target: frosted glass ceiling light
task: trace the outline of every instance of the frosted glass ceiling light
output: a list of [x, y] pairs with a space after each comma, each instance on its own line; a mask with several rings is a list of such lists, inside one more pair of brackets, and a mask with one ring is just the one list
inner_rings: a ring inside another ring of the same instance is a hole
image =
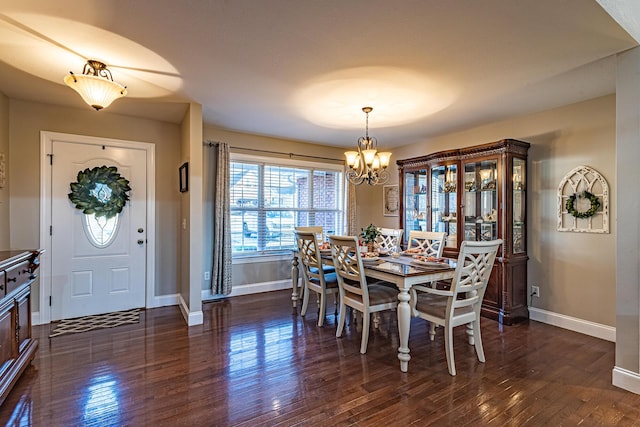
[[344, 153], [348, 167], [347, 178], [352, 184], [359, 185], [365, 182], [370, 185], [384, 184], [389, 180], [389, 174], [387, 170], [392, 152], [377, 152], [377, 138], [368, 136], [368, 115], [374, 109], [371, 107], [363, 107], [362, 110], [366, 115], [366, 130], [365, 137], [358, 138], [358, 151], [348, 151]]
[[127, 92], [126, 87], [121, 85], [113, 80], [111, 73], [102, 62], [94, 60], [88, 60], [84, 67], [82, 75], [77, 75], [72, 72], [64, 78], [64, 82], [79, 94], [86, 103], [94, 108], [98, 111], [109, 106], [116, 99], [126, 96]]

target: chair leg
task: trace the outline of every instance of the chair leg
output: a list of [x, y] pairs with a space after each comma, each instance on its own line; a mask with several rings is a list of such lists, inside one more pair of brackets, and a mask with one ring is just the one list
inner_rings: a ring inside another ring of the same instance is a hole
[[374, 329], [378, 329], [380, 321], [380, 316], [379, 312], [375, 312], [374, 314], [373, 312], [373, 327]]
[[362, 337], [360, 353], [362, 354], [366, 354], [367, 347], [368, 343], [369, 333], [369, 329], [370, 319], [371, 315], [367, 312], [366, 313], [362, 313], [363, 320], [362, 333]]
[[429, 329], [430, 340], [433, 341], [435, 340], [436, 329], [436, 325], [434, 322], [430, 322], [430, 331]]
[[323, 326], [326, 308], [326, 294], [319, 294], [320, 301], [319, 304], [318, 324], [319, 328]]
[[453, 328], [447, 325], [445, 328], [445, 343], [446, 357], [449, 371], [450, 375], [455, 376], [456, 374], [455, 363], [454, 359], [453, 346]]
[[342, 303], [340, 305], [340, 310], [338, 326], [336, 332], [336, 337], [340, 337], [342, 334], [343, 328], [344, 328], [346, 312], [346, 305]]
[[[303, 303], [301, 311], [301, 316], [305, 316], [308, 308], [309, 298], [309, 289], [307, 288], [304, 293], [303, 298]], [[306, 286], [302, 287], [305, 288], [306, 288]]]
[[485, 362], [485, 358], [483, 348], [480, 329], [480, 323], [478, 319], [473, 322], [474, 338], [475, 344], [475, 348], [479, 361], [483, 363]]

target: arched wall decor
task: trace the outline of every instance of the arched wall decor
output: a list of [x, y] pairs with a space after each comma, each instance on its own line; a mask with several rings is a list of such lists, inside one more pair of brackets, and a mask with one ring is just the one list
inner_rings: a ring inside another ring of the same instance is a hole
[[603, 176], [593, 168], [586, 166], [578, 166], [565, 175], [559, 185], [557, 195], [558, 207], [558, 231], [594, 233], [609, 233], [609, 187]]

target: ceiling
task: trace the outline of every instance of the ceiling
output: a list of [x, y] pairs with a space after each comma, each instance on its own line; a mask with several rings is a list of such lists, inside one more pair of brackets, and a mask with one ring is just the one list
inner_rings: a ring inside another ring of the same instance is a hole
[[[615, 54], [638, 45], [595, 0], [395, 0], [150, 0], [70, 1], [0, 0], [0, 91], [11, 98], [88, 109], [79, 96], [62, 82], [69, 70], [80, 74], [87, 59], [99, 59], [108, 65], [115, 80], [127, 87], [129, 94], [98, 114], [116, 113], [180, 123], [188, 102], [202, 103], [204, 124], [242, 132], [338, 146], [352, 146], [364, 132], [365, 116], [360, 108], [371, 105], [370, 132], [385, 149], [422, 141], [435, 135], [610, 94], [615, 92]], [[598, 0], [603, 3], [619, 4], [636, 0]]]

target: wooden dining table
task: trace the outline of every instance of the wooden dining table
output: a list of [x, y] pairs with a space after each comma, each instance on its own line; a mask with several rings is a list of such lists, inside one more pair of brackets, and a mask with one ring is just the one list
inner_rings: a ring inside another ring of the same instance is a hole
[[[410, 290], [413, 285], [421, 284], [451, 279], [454, 277], [456, 260], [448, 259], [442, 266], [432, 266], [419, 263], [411, 256], [401, 255], [395, 256], [380, 257], [376, 262], [363, 262], [366, 277], [383, 280], [394, 283], [399, 290], [397, 312], [399, 339], [398, 358], [400, 362], [400, 368], [402, 372], [407, 372], [410, 358], [409, 339], [411, 318], [410, 297]], [[292, 283], [293, 289], [292, 298], [294, 309], [299, 298], [298, 291], [298, 265], [297, 254], [295, 251], [292, 262]], [[322, 257], [328, 265], [332, 264], [331, 256], [327, 255]]]

